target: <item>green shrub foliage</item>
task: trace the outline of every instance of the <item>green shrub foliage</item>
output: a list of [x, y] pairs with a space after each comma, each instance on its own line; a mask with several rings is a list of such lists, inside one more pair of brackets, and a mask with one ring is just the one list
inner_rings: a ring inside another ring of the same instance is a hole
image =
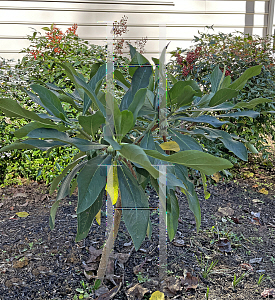
[[[193, 39], [193, 46], [189, 49], [178, 49], [172, 52], [172, 58], [169, 64], [169, 69], [174, 76], [182, 80], [187, 80], [191, 79], [195, 80], [207, 91], [211, 91], [211, 81], [210, 74], [218, 64], [221, 71], [225, 70], [225, 76], [229, 76], [233, 81], [247, 69], [252, 66], [259, 65], [263, 65], [260, 74], [249, 79], [236, 97], [232, 98], [232, 102], [235, 103], [242, 101], [248, 102], [255, 98], [261, 97], [270, 99], [274, 99], [275, 89], [274, 79], [275, 73], [272, 44], [271, 43], [273, 37], [268, 37], [262, 38], [255, 35], [252, 36], [238, 32], [226, 34], [222, 33], [200, 33]], [[265, 144], [267, 135], [271, 135], [274, 140], [274, 104], [265, 102], [257, 106], [256, 110], [265, 112], [260, 116], [253, 119], [246, 117], [241, 117], [232, 123], [225, 126], [227, 131], [234, 133], [254, 144], [263, 155], [264, 159], [268, 157], [269, 151], [268, 146]], [[220, 144], [220, 150], [216, 146], [213, 152], [223, 150], [223, 146]]]

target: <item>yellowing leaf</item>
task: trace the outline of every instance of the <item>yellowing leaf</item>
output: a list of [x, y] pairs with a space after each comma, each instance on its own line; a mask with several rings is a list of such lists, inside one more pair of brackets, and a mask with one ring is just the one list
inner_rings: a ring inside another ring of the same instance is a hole
[[28, 216], [30, 214], [26, 212], [18, 212], [15, 214], [19, 217], [23, 217], [23, 218]]
[[259, 192], [263, 194], [268, 195], [268, 191], [264, 188], [260, 189]]
[[160, 147], [164, 150], [168, 150], [178, 152], [180, 151], [180, 148], [178, 144], [174, 141], [168, 141], [170, 142], [165, 142], [161, 144], [160, 143]]
[[111, 165], [108, 172], [107, 178], [106, 191], [107, 191], [111, 198], [113, 206], [117, 201], [118, 197], [118, 192], [119, 186], [117, 172], [117, 166], [115, 165], [116, 166]]
[[99, 210], [99, 211], [95, 217], [98, 224], [101, 225], [101, 210]]
[[211, 176], [216, 183], [218, 183], [221, 177], [220, 173], [218, 172], [215, 173]]
[[165, 300], [165, 296], [164, 293], [163, 293], [159, 291], [155, 291], [151, 296], [149, 300]]

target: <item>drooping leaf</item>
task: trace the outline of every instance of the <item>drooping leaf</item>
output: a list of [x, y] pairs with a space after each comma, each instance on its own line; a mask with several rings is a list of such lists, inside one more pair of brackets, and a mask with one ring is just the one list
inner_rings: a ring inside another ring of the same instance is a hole
[[43, 105], [47, 107], [53, 114], [55, 116], [60, 119], [65, 121], [67, 119], [66, 114], [63, 108], [59, 99], [56, 95], [55, 93], [44, 87], [36, 84], [32, 84], [31, 86], [32, 90], [38, 94]]
[[89, 232], [93, 221], [96, 216], [99, 212], [102, 206], [103, 201], [104, 189], [104, 187], [101, 192], [99, 194], [95, 201], [89, 208], [82, 212], [77, 215], [77, 224], [78, 222], [77, 229], [77, 233], [75, 241], [78, 242], [87, 237], [87, 236]]
[[6, 152], [11, 150], [20, 149], [33, 149], [37, 147], [31, 146], [31, 145], [19, 142], [15, 142], [11, 144], [3, 147], [1, 149], [0, 147], [0, 152]]
[[191, 150], [181, 151], [177, 153], [167, 156], [164, 155], [155, 150], [143, 150], [148, 155], [161, 160], [166, 161], [173, 163], [181, 164], [188, 167], [204, 172], [207, 175], [211, 175], [218, 171], [229, 168], [233, 166], [229, 161], [222, 158], [216, 157], [207, 153], [202, 152], [197, 150]]
[[39, 117], [36, 113], [27, 110], [21, 107], [17, 102], [17, 101], [6, 98], [0, 98], [0, 108], [4, 113], [5, 115], [9, 117], [9, 116], [13, 117], [30, 119], [44, 124], [48, 124], [52, 125], [53, 124], [50, 120]]
[[59, 141], [70, 144], [76, 147], [81, 151], [85, 152], [86, 151], [105, 148], [107, 146], [105, 145], [100, 144], [92, 142], [91, 142], [85, 139], [75, 138], [70, 138], [68, 134], [64, 132], [61, 132], [55, 129], [47, 128], [37, 128], [30, 132], [27, 136], [31, 138], [34, 138], [39, 139], [37, 138], [51, 139]]
[[78, 197], [77, 214], [81, 213], [90, 207], [94, 203], [101, 191], [106, 185], [107, 173], [106, 168], [107, 170], [107, 165], [111, 165], [112, 155], [107, 155], [109, 156], [103, 155], [105, 156], [98, 156], [89, 160], [78, 176], [77, 180], [78, 184], [78, 189], [79, 193]]
[[[221, 130], [213, 129], [205, 127], [200, 127], [206, 132], [207, 132], [211, 139], [215, 140], [217, 138], [222, 142], [227, 149], [231, 151], [242, 160], [247, 161], [247, 155], [248, 157], [246, 146], [245, 148], [244, 144], [233, 139], [230, 134], [225, 131]], [[209, 136], [205, 135], [206, 139], [207, 138]], [[207, 173], [206, 173], [208, 175], [212, 175]], [[216, 171], [220, 171], [222, 170], [218, 170]]]
[[178, 164], [175, 164], [175, 173], [178, 178], [182, 181], [185, 186], [185, 188], [181, 187], [181, 191], [186, 195], [188, 201], [189, 207], [189, 208], [193, 213], [196, 221], [196, 225], [197, 231], [199, 230], [201, 223], [201, 213], [199, 200], [196, 192], [195, 191], [193, 183], [189, 181], [187, 169], [183, 166]]
[[[91, 101], [99, 110], [100, 108], [100, 110], [104, 117], [106, 117], [106, 110], [103, 104], [98, 99], [94, 89], [88, 84], [83, 80], [80, 78], [76, 76], [74, 76], [74, 78], [77, 84], [83, 88], [89, 97]], [[88, 109], [88, 105], [87, 104], [86, 109]], [[92, 78], [93, 79], [95, 76]]]
[[39, 122], [31, 122], [18, 129], [14, 132], [14, 136], [18, 138], [20, 138], [24, 137], [30, 132], [35, 129], [40, 128], [51, 128], [56, 129], [59, 131], [65, 131], [66, 129], [66, 127], [62, 124], [43, 124]]
[[119, 70], [115, 70], [114, 73], [114, 79], [115, 79], [121, 83], [122, 85], [119, 86], [123, 87], [126, 91], [131, 87], [131, 83], [125, 79], [123, 75]]
[[67, 143], [59, 142], [61, 141], [46, 140], [30, 139], [26, 139], [25, 141], [24, 139], [24, 144], [29, 144], [27, 145], [33, 146], [36, 148], [40, 149], [42, 151], [47, 151], [54, 147], [60, 147], [64, 146], [65, 147], [69, 145]]
[[178, 226], [179, 210], [179, 206], [177, 198], [174, 191], [171, 188], [167, 194], [167, 227], [168, 235], [171, 242], [174, 238], [177, 231]]
[[149, 214], [149, 205], [148, 200], [142, 188], [138, 186], [138, 184], [136, 180], [128, 168], [122, 166], [118, 168], [118, 176], [119, 184], [121, 195], [121, 201], [123, 210], [122, 213], [125, 224], [131, 236], [136, 250], [138, 249], [145, 238], [148, 226]]
[[87, 155], [84, 155], [83, 151], [82, 153], [78, 153], [74, 158], [73, 162], [69, 163], [63, 170], [61, 174], [55, 177], [52, 182], [51, 185], [49, 193], [51, 195], [55, 190], [60, 182], [64, 177], [67, 173], [67, 172], [73, 168], [83, 159], [87, 157]]
[[55, 218], [58, 207], [61, 200], [70, 194], [70, 184], [72, 180], [83, 166], [88, 162], [84, 161], [82, 162], [81, 162], [72, 169], [72, 170], [66, 177], [63, 181], [58, 191], [56, 201], [52, 206], [50, 212], [49, 224], [51, 229], [53, 229], [55, 225]]
[[[154, 178], [158, 178], [159, 174], [158, 175], [158, 170], [152, 166], [150, 161], [142, 148], [136, 145], [132, 144], [124, 144], [119, 151], [125, 158], [133, 162], [138, 164], [148, 171]], [[151, 150], [147, 150], [145, 151], [149, 151]], [[158, 153], [160, 152], [155, 151]]]
[[107, 177], [106, 191], [107, 191], [112, 201], [112, 204], [115, 205], [117, 201], [118, 197], [118, 192], [119, 188], [117, 172], [117, 167], [116, 165], [112, 165], [109, 167], [109, 171]]

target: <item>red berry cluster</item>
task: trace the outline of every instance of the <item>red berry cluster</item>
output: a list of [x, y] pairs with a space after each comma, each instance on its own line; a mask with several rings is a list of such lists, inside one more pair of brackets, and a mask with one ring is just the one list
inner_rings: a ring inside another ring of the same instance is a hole
[[182, 73], [185, 78], [193, 69], [195, 61], [199, 58], [201, 50], [201, 47], [195, 47], [197, 48], [193, 51], [191, 51], [187, 52], [185, 60], [179, 53], [177, 53], [175, 54], [177, 63], [182, 66]]
[[[62, 52], [65, 53], [65, 52], [62, 48], [62, 43], [65, 42], [66, 38], [71, 35], [77, 36], [76, 32], [77, 28], [77, 24], [73, 24], [73, 26], [68, 28], [64, 34], [59, 28], [57, 28], [55, 24], [53, 24], [50, 31], [46, 32], [46, 37], [49, 43], [44, 47], [47, 48], [53, 49], [54, 53], [58, 54]], [[33, 50], [32, 49], [29, 53], [36, 59], [38, 55], [44, 55], [37, 49]]]
[[[231, 72], [231, 68], [228, 66], [225, 71], [225, 76], [231, 76], [232, 75]], [[219, 69], [223, 72], [224, 72], [224, 68], [219, 67], [221, 68]]]

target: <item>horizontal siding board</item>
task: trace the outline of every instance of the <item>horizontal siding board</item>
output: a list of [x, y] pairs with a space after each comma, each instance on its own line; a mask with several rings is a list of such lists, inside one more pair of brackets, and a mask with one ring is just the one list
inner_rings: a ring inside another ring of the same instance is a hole
[[237, 30], [242, 31], [246, 28], [262, 31], [264, 27], [263, 19], [266, 14], [262, 8], [268, 0], [257, 0], [255, 4], [254, 26], [245, 26], [245, 15], [253, 15], [253, 13], [245, 14], [246, 6], [246, 1], [234, 0], [214, 0], [210, 1], [202, 0], [146, 1], [116, 0], [112, 1], [74, 0], [26, 0], [0, 1], [0, 55], [5, 54], [11, 55], [30, 45], [26, 35], [32, 35], [32, 27], [43, 33], [42, 27], [54, 23], [64, 31], [74, 23], [78, 23], [78, 35], [92, 43], [104, 45], [106, 41], [106, 25], [98, 22], [106, 21], [110, 22], [119, 21], [124, 14], [128, 16], [128, 25], [129, 33], [125, 35], [125, 39], [132, 41], [147, 36], [146, 53], [159, 53], [158, 32], [159, 23], [166, 23], [166, 39], [172, 43], [169, 45], [170, 51], [180, 47], [187, 47], [198, 30], [203, 31], [206, 26], [214, 25], [215, 31], [230, 32]]

